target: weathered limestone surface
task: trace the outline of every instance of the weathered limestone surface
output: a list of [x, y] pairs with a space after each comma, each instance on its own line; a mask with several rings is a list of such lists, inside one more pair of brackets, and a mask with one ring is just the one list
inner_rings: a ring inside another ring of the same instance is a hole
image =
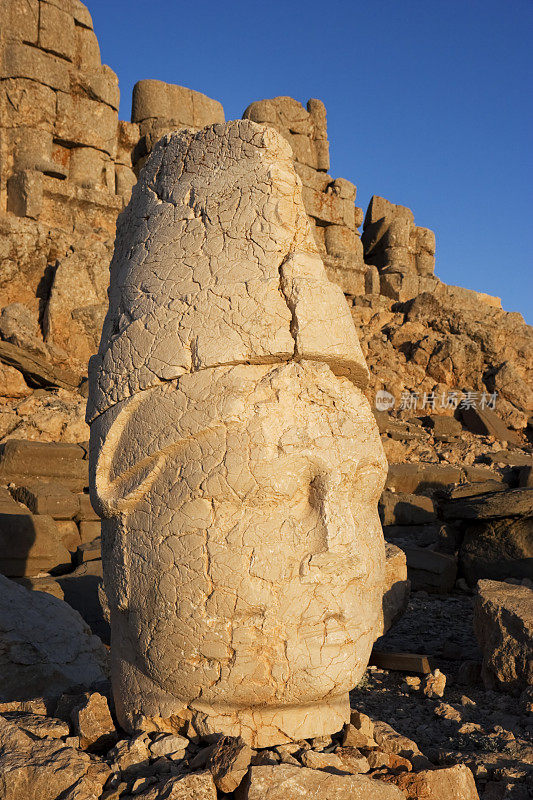
[[92, 635], [79, 614], [63, 601], [43, 592], [31, 592], [0, 575], [0, 697], [1, 701], [25, 700], [36, 697], [56, 698], [64, 691], [79, 684], [89, 685], [106, 677], [106, 651], [99, 639]]
[[482, 580], [478, 582], [478, 594], [475, 601], [474, 614], [474, 629], [483, 654], [482, 676], [487, 687], [493, 689], [497, 688], [515, 694], [533, 685], [533, 590], [527, 586], [522, 586], [498, 581]]
[[379, 627], [384, 575], [384, 544], [376, 506], [387, 470], [375, 420], [361, 390], [368, 376], [341, 289], [329, 283], [313, 239], [288, 145], [273, 129], [245, 120], [167, 136], [155, 147], [121, 219], [111, 271], [110, 302], [98, 355], [92, 359], [88, 419], [91, 423], [91, 476], [93, 503], [103, 517], [104, 572], [111, 615], [114, 693], [119, 720], [127, 729], [177, 730], [187, 723], [201, 733], [222, 732], [259, 747], [337, 731], [349, 717], [348, 693], [362, 674]]
[[303, 184], [303, 201], [311, 222], [313, 235], [324, 261], [329, 278], [340, 285], [346, 294], [356, 295], [379, 290], [379, 279], [373, 273], [374, 268], [363, 264], [363, 250], [358, 230], [363, 220], [363, 210], [355, 206], [356, 187], [344, 178], [333, 179], [327, 172], [330, 166], [327, 133], [326, 109], [319, 99], [309, 99], [306, 109], [297, 101], [289, 97], [277, 97], [254, 102], [244, 111], [243, 118], [269, 125], [278, 131], [291, 145], [296, 170]]

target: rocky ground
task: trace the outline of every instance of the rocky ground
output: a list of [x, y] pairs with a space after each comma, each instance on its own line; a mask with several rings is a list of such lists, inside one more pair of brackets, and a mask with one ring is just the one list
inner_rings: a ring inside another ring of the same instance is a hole
[[411, 598], [405, 614], [375, 646], [387, 652], [409, 652], [427, 655], [433, 668], [439, 670], [444, 677], [438, 682], [423, 675], [369, 667], [363, 681], [351, 694], [352, 704], [374, 719], [384, 719], [401, 734], [416, 741], [422, 752], [436, 765], [466, 764], [473, 772], [480, 797], [495, 800], [502, 798], [527, 798], [533, 796], [533, 690], [527, 689], [518, 697], [486, 689], [481, 678], [482, 654], [474, 635], [473, 620], [473, 597], [468, 595], [437, 596], [418, 591]]

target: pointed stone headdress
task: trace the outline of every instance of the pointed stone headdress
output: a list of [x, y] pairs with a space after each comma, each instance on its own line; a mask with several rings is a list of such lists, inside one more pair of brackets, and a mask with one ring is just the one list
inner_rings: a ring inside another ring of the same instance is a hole
[[361, 388], [368, 381], [367, 369], [346, 301], [339, 287], [328, 280], [314, 241], [302, 200], [301, 183], [294, 170], [290, 146], [275, 130], [248, 120], [212, 125], [195, 133], [185, 130], [165, 136], [156, 146], [133, 191], [131, 201], [119, 219], [110, 280], [109, 305], [98, 354], [91, 359], [89, 373], [91, 387], [87, 415], [88, 423], [119, 401], [181, 375], [216, 366], [245, 363], [256, 364], [306, 359], [326, 362], [337, 375], [346, 375]]

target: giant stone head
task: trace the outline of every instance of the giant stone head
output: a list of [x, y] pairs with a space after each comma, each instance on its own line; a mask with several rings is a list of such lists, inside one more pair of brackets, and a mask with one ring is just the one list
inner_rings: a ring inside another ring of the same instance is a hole
[[348, 693], [364, 672], [380, 620], [385, 547], [376, 508], [387, 468], [374, 418], [362, 390], [368, 373], [342, 291], [328, 281], [311, 234], [288, 144], [273, 130], [247, 120], [167, 135], [153, 151], [118, 225], [107, 313], [98, 355], [91, 360], [88, 417], [91, 427], [91, 493], [102, 519], [104, 573], [111, 614], [113, 687], [119, 720], [128, 730], [182, 730], [239, 735], [256, 747], [337, 731], [349, 716]]

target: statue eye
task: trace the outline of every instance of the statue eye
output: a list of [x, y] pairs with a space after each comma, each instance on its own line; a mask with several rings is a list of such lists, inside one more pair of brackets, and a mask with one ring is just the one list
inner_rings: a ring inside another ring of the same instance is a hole
[[102, 460], [96, 469], [95, 488], [96, 497], [92, 498], [100, 515], [106, 517], [132, 512], [140, 501], [150, 489], [156, 478], [161, 473], [165, 460], [164, 453], [159, 453], [154, 456], [148, 457], [111, 481], [101, 465]]

